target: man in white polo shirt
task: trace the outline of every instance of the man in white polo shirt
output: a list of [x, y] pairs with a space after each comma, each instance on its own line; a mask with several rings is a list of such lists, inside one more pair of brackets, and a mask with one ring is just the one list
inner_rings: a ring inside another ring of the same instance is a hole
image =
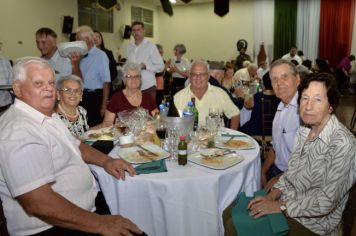
[[118, 178], [123, 178], [126, 170], [131, 175], [135, 174], [134, 169], [127, 163], [121, 160], [115, 160], [105, 155], [74, 138], [59, 118], [53, 112], [56, 96], [54, 72], [48, 63], [42, 59], [33, 57], [27, 57], [19, 60], [14, 67], [14, 76], [13, 89], [16, 96], [15, 102], [0, 118], [0, 193], [8, 228], [10, 235], [57, 235], [61, 236], [94, 235], [129, 235], [130, 232], [141, 233], [138, 227], [130, 221], [120, 216], [100, 215], [93, 213], [96, 191], [94, 178], [85, 162], [101, 166], [109, 173]]

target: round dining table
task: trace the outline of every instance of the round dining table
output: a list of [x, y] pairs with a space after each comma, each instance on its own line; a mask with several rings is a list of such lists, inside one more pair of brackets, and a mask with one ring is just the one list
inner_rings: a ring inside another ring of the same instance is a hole
[[[244, 160], [234, 166], [220, 170], [209, 168], [190, 162], [184, 166], [179, 166], [177, 162], [166, 160], [167, 172], [136, 175], [135, 177], [126, 176], [125, 180], [119, 180], [107, 174], [103, 168], [93, 165], [89, 166], [95, 177], [109, 207], [112, 214], [118, 214], [129, 219], [139, 226], [149, 236], [180, 236], [184, 235], [191, 236], [199, 235], [210, 236], [224, 235], [224, 230], [222, 220], [223, 211], [236, 197], [238, 193], [243, 192], [247, 195], [251, 195], [260, 188], [260, 176], [261, 166], [259, 145], [251, 138], [255, 148], [244, 150], [236, 150], [237, 154], [243, 156]], [[118, 147], [115, 147], [108, 155], [118, 159]], [[241, 135], [242, 133], [224, 128], [226, 132]]]

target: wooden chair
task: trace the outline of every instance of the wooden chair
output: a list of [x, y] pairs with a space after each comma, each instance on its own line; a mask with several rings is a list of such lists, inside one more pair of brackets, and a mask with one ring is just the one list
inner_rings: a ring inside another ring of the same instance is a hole
[[9, 236], [9, 234], [7, 230], [6, 219], [4, 215], [2, 204], [2, 202], [0, 199], [0, 236]]
[[276, 111], [276, 103], [275, 101], [270, 99], [266, 99], [262, 97], [261, 100], [261, 118], [262, 116], [261, 123], [261, 135], [256, 136], [252, 136], [256, 141], [260, 143], [261, 149], [261, 157], [264, 158], [268, 150], [271, 146], [272, 136], [272, 129], [273, 121]]
[[356, 231], [356, 182], [352, 187], [349, 192], [349, 197], [344, 210], [343, 212], [342, 221], [342, 234], [343, 236], [347, 236], [356, 235], [351, 233]]

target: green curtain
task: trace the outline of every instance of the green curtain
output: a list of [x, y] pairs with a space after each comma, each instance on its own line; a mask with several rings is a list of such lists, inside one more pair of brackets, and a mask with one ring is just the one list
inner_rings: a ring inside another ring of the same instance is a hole
[[281, 58], [284, 54], [288, 53], [291, 46], [296, 44], [297, 19], [297, 10], [298, 0], [275, 0], [274, 31], [274, 58]]

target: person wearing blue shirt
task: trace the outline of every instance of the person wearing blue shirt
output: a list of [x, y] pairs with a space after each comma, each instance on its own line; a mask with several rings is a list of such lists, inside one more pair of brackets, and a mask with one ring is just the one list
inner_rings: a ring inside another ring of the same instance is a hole
[[87, 55], [80, 57], [77, 55], [71, 55], [73, 67], [73, 73], [83, 79], [84, 86], [82, 106], [87, 110], [88, 118], [88, 125], [91, 127], [96, 125], [102, 122], [109, 96], [110, 88], [109, 86], [111, 81], [109, 66], [109, 60], [105, 52], [97, 48], [96, 47], [94, 41], [94, 31], [88, 26], [81, 26], [77, 29], [76, 36], [77, 40], [85, 41], [89, 50]]
[[297, 70], [294, 64], [284, 59], [279, 59], [272, 64], [270, 72], [269, 71], [273, 89], [276, 95], [281, 101], [278, 106], [273, 122], [272, 129], [272, 147], [268, 153], [266, 158], [262, 166], [261, 177], [262, 186], [268, 191], [278, 179], [281, 174], [287, 169], [295, 137], [300, 124], [300, 120], [298, 112], [298, 106], [297, 102], [298, 94], [297, 90], [300, 83], [300, 78]]

